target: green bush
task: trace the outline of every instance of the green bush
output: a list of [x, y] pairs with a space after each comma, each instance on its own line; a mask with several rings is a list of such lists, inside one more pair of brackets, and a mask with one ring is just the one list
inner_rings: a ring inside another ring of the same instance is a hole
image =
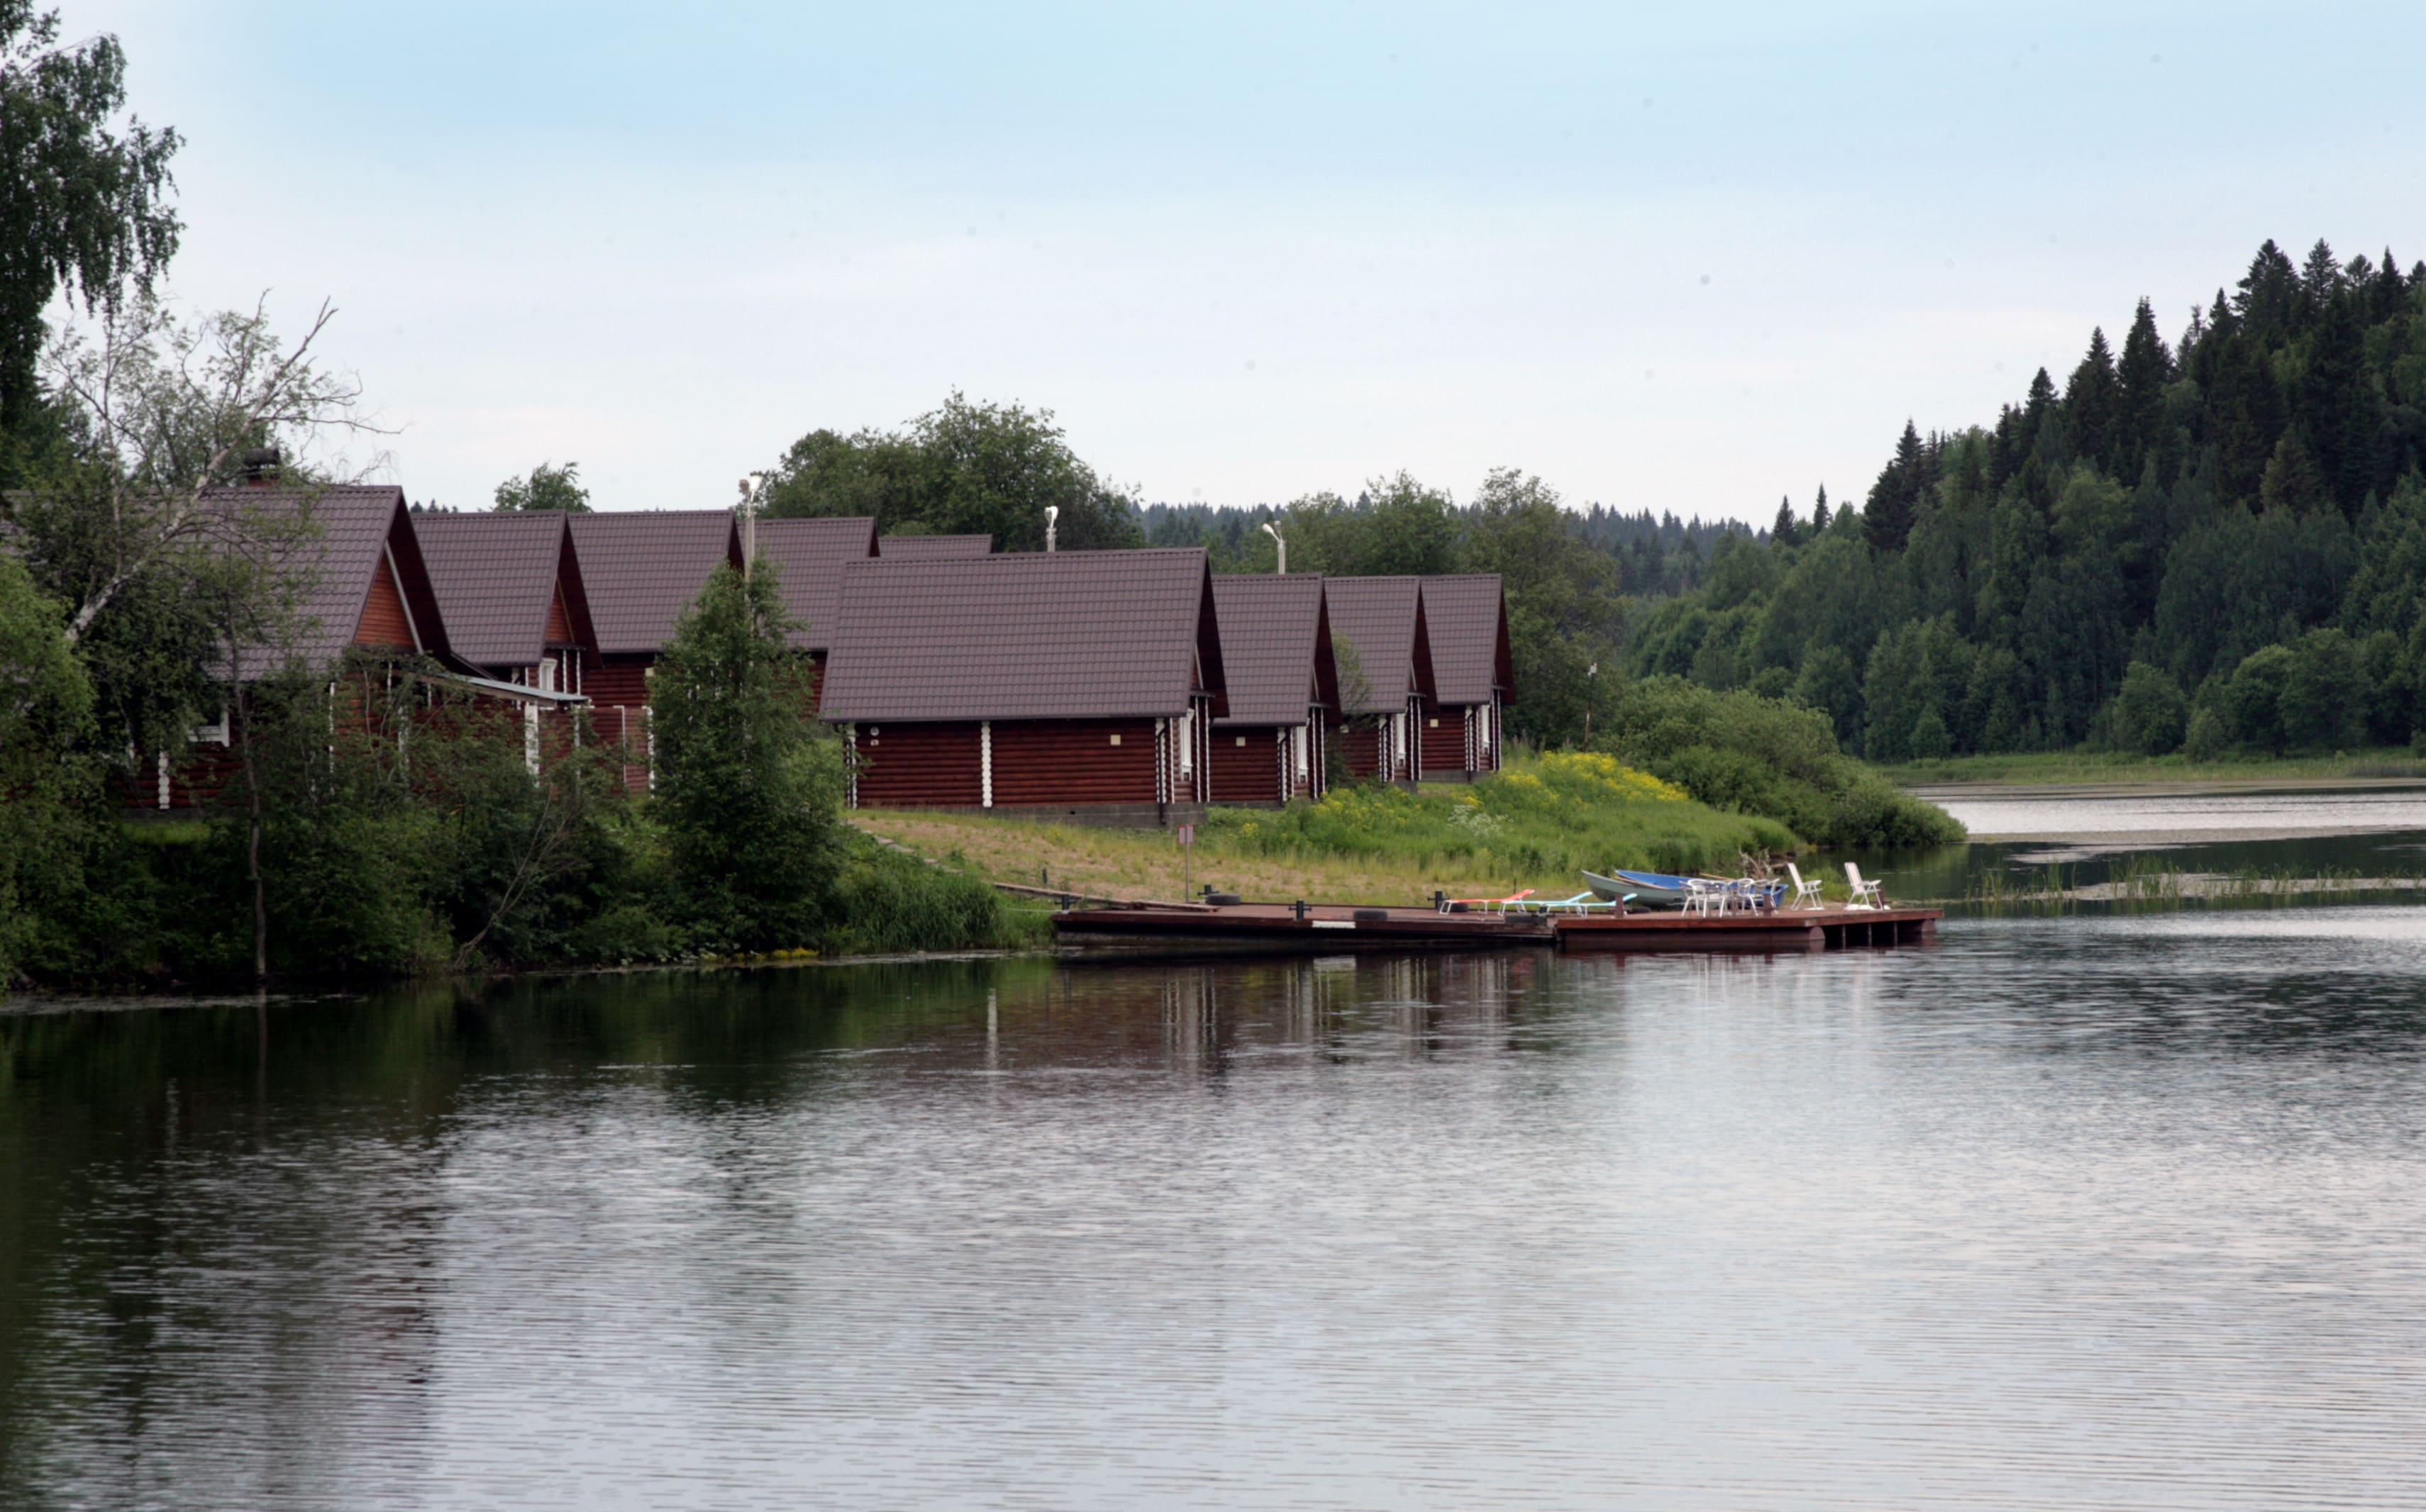
[[1807, 839], [1825, 844], [1895, 846], [1949, 843], [1963, 838], [1963, 828], [1941, 810], [1902, 794], [1876, 771], [1841, 754], [1828, 716], [1795, 702], [1767, 699], [1740, 690], [1718, 692], [1672, 676], [1634, 682], [1620, 697], [1598, 744], [1609, 752], [1676, 783], [1703, 802], [1775, 821]]
[[834, 946], [848, 951], [896, 953], [984, 948], [1010, 942], [1011, 922], [1000, 893], [982, 879], [942, 867], [865, 839], [853, 844], [840, 876], [840, 892], [848, 923], [833, 938]]
[[2111, 710], [2111, 732], [2117, 746], [2150, 756], [2162, 755], [2180, 748], [2186, 733], [2190, 703], [2177, 683], [2167, 673], [2144, 661], [2130, 662]]

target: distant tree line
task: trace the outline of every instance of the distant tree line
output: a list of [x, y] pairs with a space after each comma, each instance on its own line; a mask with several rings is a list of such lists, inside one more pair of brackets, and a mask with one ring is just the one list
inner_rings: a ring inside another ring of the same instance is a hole
[[1628, 670], [1798, 700], [1827, 713], [1845, 747], [1879, 761], [2091, 746], [2159, 753], [2320, 750], [2410, 741], [2421, 726], [2426, 651], [2426, 264], [2403, 271], [2393, 255], [2340, 261], [2321, 240], [2299, 265], [2268, 241], [2232, 291], [2220, 291], [2170, 346], [2143, 298], [2117, 351], [2098, 330], [2061, 391], [2044, 369], [1991, 426], [1924, 436], [1909, 424], [1859, 510], [1803, 517], [1787, 506], [1767, 536], [1722, 541], [1702, 585], [1642, 614], [1628, 643]]

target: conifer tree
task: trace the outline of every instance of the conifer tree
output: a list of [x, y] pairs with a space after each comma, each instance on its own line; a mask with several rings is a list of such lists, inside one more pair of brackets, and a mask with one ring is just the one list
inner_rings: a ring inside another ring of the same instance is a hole
[[2110, 348], [2100, 328], [2094, 329], [2087, 353], [2069, 379], [2063, 406], [2071, 446], [2075, 456], [2114, 472], [2116, 447], [2124, 423], [2121, 391]]
[[2143, 458], [2158, 445], [2165, 388], [2174, 378], [2173, 360], [2157, 330], [2151, 300], [2142, 298], [2126, 339], [2117, 373], [2122, 420], [2115, 475], [2127, 481], [2138, 476]]
[[2345, 286], [2343, 270], [2326, 241], [2321, 237], [2311, 249], [2301, 275], [2302, 308], [2311, 322], [2322, 313], [2333, 298]]
[[2281, 511], [2295, 517], [2308, 515], [2330, 502], [2328, 491], [2296, 426], [2285, 430], [2265, 469], [2259, 491], [2260, 510], [2269, 513]]
[[1812, 531], [1815, 539], [1825, 532], [1830, 527], [1831, 516], [1825, 488], [1823, 483], [1817, 488]]
[[2299, 272], [2272, 238], [2263, 243], [2238, 286], [2240, 292], [2233, 301], [2236, 314], [2257, 339], [2264, 342], [2288, 333], [2295, 327], [2303, 300]]
[[1797, 520], [1789, 497], [1782, 497], [1779, 510], [1771, 528], [1771, 538], [1774, 544], [1791, 546], [1799, 539]]
[[1909, 419], [1893, 456], [1872, 489], [1863, 513], [1864, 533], [1873, 549], [1884, 554], [1901, 550], [1915, 523], [1926, 463], [1917, 426]]

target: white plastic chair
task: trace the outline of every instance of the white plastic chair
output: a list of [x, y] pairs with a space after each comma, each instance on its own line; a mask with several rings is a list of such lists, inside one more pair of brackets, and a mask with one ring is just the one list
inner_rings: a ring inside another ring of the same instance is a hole
[[1793, 889], [1793, 897], [1788, 907], [1798, 909], [1804, 908], [1819, 909], [1824, 907], [1820, 881], [1816, 878], [1804, 880], [1795, 863], [1787, 862], [1786, 868]]
[[1865, 880], [1857, 865], [1849, 861], [1844, 868], [1850, 891], [1849, 909], [1884, 909], [1884, 899], [1878, 880]]

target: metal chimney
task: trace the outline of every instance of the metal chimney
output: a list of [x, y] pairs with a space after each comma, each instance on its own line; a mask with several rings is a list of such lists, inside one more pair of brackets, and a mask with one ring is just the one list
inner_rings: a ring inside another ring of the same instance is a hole
[[1048, 506], [1044, 509], [1045, 521], [1045, 551], [1049, 554], [1055, 552], [1057, 545], [1057, 535], [1058, 507]]

